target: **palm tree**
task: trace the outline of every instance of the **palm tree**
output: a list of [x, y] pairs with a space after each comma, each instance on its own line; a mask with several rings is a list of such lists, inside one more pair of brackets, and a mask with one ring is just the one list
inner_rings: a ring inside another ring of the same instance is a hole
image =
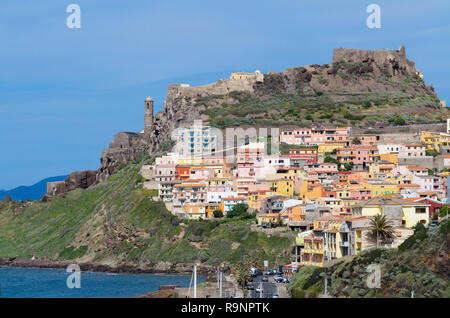
[[249, 274], [251, 266], [250, 266], [249, 262], [243, 261], [241, 262], [236, 264], [232, 267], [232, 271], [233, 275], [236, 279], [239, 285], [243, 288], [245, 287], [249, 279], [250, 274]]
[[370, 218], [370, 224], [369, 229], [371, 238], [376, 238], [376, 243], [378, 248], [380, 239], [381, 237], [382, 241], [389, 240], [393, 239], [395, 237], [394, 232], [393, 226], [391, 221], [387, 220], [385, 215], [378, 214]]

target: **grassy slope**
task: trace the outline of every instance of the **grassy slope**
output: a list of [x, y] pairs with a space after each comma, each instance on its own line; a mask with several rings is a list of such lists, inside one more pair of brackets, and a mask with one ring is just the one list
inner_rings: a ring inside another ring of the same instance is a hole
[[[329, 277], [329, 293], [334, 297], [410, 297], [413, 290], [416, 297], [450, 297], [450, 274], [448, 254], [448, 241], [450, 237], [450, 220], [437, 227], [427, 230], [422, 227], [411, 237], [397, 250], [379, 249], [372, 249], [363, 252], [352, 260], [344, 261], [327, 269], [308, 266], [302, 267], [294, 277], [289, 287], [294, 297], [304, 297], [306, 291], [312, 298], [323, 292], [324, 288], [323, 284], [325, 276]], [[379, 264], [381, 268], [381, 289], [369, 289], [365, 282], [369, 274], [366, 270], [369, 264]]]
[[183, 222], [168, 211], [162, 203], [147, 200], [149, 193], [142, 189], [138, 172], [142, 163], [134, 163], [125, 166], [118, 171], [107, 181], [85, 190], [79, 189], [68, 193], [66, 197], [56, 197], [50, 202], [0, 203], [0, 257], [29, 257], [33, 255], [51, 260], [75, 259], [113, 265], [123, 262], [131, 264], [154, 264], [160, 261], [167, 261], [175, 263], [189, 263], [197, 261], [213, 264], [224, 262], [238, 262], [242, 256], [249, 255], [261, 260], [266, 259], [283, 263], [287, 261], [286, 251], [291, 241], [285, 238], [269, 237], [261, 233], [249, 231], [249, 220], [222, 221], [218, 222], [196, 221]]

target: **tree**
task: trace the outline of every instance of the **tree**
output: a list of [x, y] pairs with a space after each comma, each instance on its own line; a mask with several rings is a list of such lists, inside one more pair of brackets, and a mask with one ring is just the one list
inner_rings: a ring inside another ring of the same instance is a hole
[[349, 171], [353, 169], [354, 165], [354, 163], [352, 162], [347, 162], [349, 163], [345, 163], [344, 166], [345, 171]]
[[369, 227], [370, 235], [372, 239], [376, 239], [376, 244], [378, 248], [380, 239], [383, 241], [390, 241], [395, 237], [394, 232], [393, 226], [391, 221], [387, 220], [385, 215], [378, 214], [370, 218], [370, 223]]
[[444, 205], [440, 210], [440, 217], [443, 218], [447, 216], [448, 214], [448, 206], [449, 205], [445, 204]]
[[428, 149], [426, 150], [426, 154], [427, 156], [431, 156], [435, 157], [441, 154], [440, 153], [440, 152], [435, 149]]
[[371, 107], [372, 105], [373, 104], [369, 101], [364, 101], [362, 105], [365, 109], [366, 107], [366, 109]]
[[328, 156], [327, 155], [324, 159], [324, 163], [336, 163], [339, 167], [340, 165], [340, 164], [339, 160], [336, 159], [332, 157]]
[[214, 218], [222, 218], [224, 216], [222, 211], [220, 210], [214, 210], [213, 213]]
[[233, 275], [237, 281], [239, 285], [243, 288], [245, 287], [249, 280], [250, 274], [251, 264], [252, 263], [247, 260], [242, 260], [244, 261], [239, 262], [234, 265], [233, 264], [232, 271]]
[[389, 122], [393, 123], [398, 126], [402, 126], [406, 124], [406, 120], [404, 119], [402, 115], [396, 114], [394, 116], [389, 119]]
[[356, 145], [361, 145], [361, 141], [358, 137], [354, 137], [352, 141], [353, 144]]
[[248, 206], [248, 205], [243, 203], [239, 203], [235, 205], [234, 205], [231, 210], [227, 213], [227, 217], [230, 218], [237, 217], [245, 214], [246, 212], [247, 214]]

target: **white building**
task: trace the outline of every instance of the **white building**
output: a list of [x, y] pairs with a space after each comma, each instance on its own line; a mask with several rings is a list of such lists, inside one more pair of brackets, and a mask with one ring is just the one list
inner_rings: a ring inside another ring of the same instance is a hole
[[223, 198], [235, 198], [239, 195], [238, 194], [237, 192], [231, 192], [225, 191], [227, 192], [208, 192], [207, 195], [207, 202], [208, 204], [221, 203]]
[[196, 121], [192, 127], [186, 128], [179, 128], [174, 132], [173, 136], [177, 142], [175, 148], [180, 157], [196, 157], [201, 158], [204, 156], [210, 156], [215, 154], [218, 149], [218, 129], [207, 126], [202, 126], [201, 122]]
[[378, 144], [377, 147], [380, 155], [384, 154], [399, 153], [401, 148], [401, 145], [399, 144]]

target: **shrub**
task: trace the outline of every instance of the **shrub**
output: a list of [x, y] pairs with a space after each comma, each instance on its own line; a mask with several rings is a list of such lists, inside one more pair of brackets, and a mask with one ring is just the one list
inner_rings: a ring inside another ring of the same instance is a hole
[[248, 205], [243, 203], [239, 203], [235, 205], [234, 205], [232, 209], [227, 214], [227, 218], [232, 218], [240, 216], [246, 213], [247, 213], [248, 207]]
[[222, 218], [224, 216], [222, 211], [220, 210], [216, 210], [213, 212], [214, 218]]

